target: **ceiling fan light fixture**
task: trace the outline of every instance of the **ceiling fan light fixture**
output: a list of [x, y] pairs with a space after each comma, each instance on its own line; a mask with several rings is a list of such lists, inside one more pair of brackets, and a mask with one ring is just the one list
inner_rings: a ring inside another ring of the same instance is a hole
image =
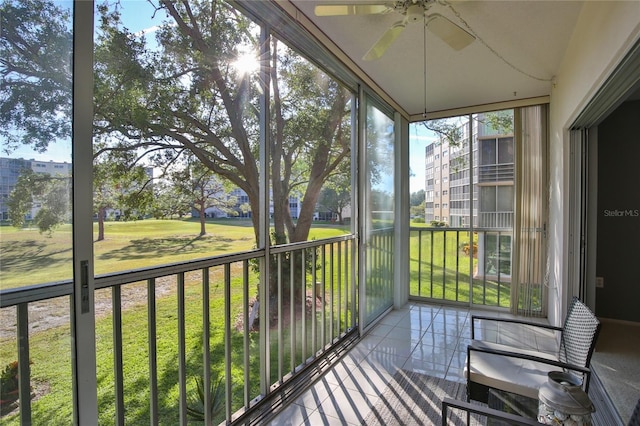
[[408, 21], [411, 22], [415, 22], [422, 21], [424, 17], [424, 14], [425, 10], [422, 4], [411, 4], [407, 9], [406, 16]]

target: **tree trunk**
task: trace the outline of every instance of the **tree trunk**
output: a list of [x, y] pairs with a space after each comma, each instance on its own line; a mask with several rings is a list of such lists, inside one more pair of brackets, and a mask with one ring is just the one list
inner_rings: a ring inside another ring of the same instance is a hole
[[203, 204], [199, 209], [200, 223], [200, 234], [198, 235], [202, 236], [206, 235], [206, 214], [205, 209]]
[[98, 234], [97, 241], [101, 241], [105, 239], [105, 227], [104, 225], [106, 213], [106, 208], [101, 206], [98, 210]]

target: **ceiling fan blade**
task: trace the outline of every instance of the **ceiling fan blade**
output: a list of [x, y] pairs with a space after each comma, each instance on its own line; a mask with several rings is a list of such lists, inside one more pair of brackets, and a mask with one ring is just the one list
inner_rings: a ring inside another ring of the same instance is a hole
[[440, 14], [435, 13], [428, 16], [427, 28], [451, 47], [455, 50], [461, 50], [467, 46], [475, 40], [474, 36], [459, 26]]
[[336, 16], [359, 15], [381, 14], [391, 10], [386, 4], [327, 4], [325, 5], [319, 5], [315, 6], [314, 12], [316, 16]]
[[395, 23], [388, 29], [363, 57], [363, 60], [374, 60], [380, 58], [392, 44], [402, 32], [406, 26], [406, 21], [402, 20]]

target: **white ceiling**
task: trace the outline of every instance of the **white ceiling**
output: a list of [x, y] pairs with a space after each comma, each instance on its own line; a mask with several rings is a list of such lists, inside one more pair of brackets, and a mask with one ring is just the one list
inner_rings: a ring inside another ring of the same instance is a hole
[[[466, 1], [454, 0], [450, 3], [453, 9], [443, 2], [430, 0], [429, 13], [439, 13], [479, 37], [463, 50], [455, 51], [428, 30], [426, 34], [426, 110], [432, 112], [549, 95], [553, 78], [560, 65], [582, 6], [582, 1], [519, 0], [503, 1], [470, 0]], [[424, 25], [420, 22], [410, 23], [381, 59], [370, 61], [361, 60], [365, 53], [392, 24], [403, 17], [397, 12], [379, 15], [315, 17], [314, 8], [316, 4], [380, 4], [380, 0], [289, 0], [348, 56], [409, 115], [422, 115], [425, 109], [424, 42]]]

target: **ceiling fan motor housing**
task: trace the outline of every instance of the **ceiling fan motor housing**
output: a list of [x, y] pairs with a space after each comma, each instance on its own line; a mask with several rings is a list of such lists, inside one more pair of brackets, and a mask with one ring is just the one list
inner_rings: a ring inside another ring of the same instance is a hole
[[424, 19], [424, 15], [425, 9], [422, 4], [413, 4], [409, 6], [408, 6], [406, 14], [407, 20], [410, 22], [414, 22], [421, 21]]

